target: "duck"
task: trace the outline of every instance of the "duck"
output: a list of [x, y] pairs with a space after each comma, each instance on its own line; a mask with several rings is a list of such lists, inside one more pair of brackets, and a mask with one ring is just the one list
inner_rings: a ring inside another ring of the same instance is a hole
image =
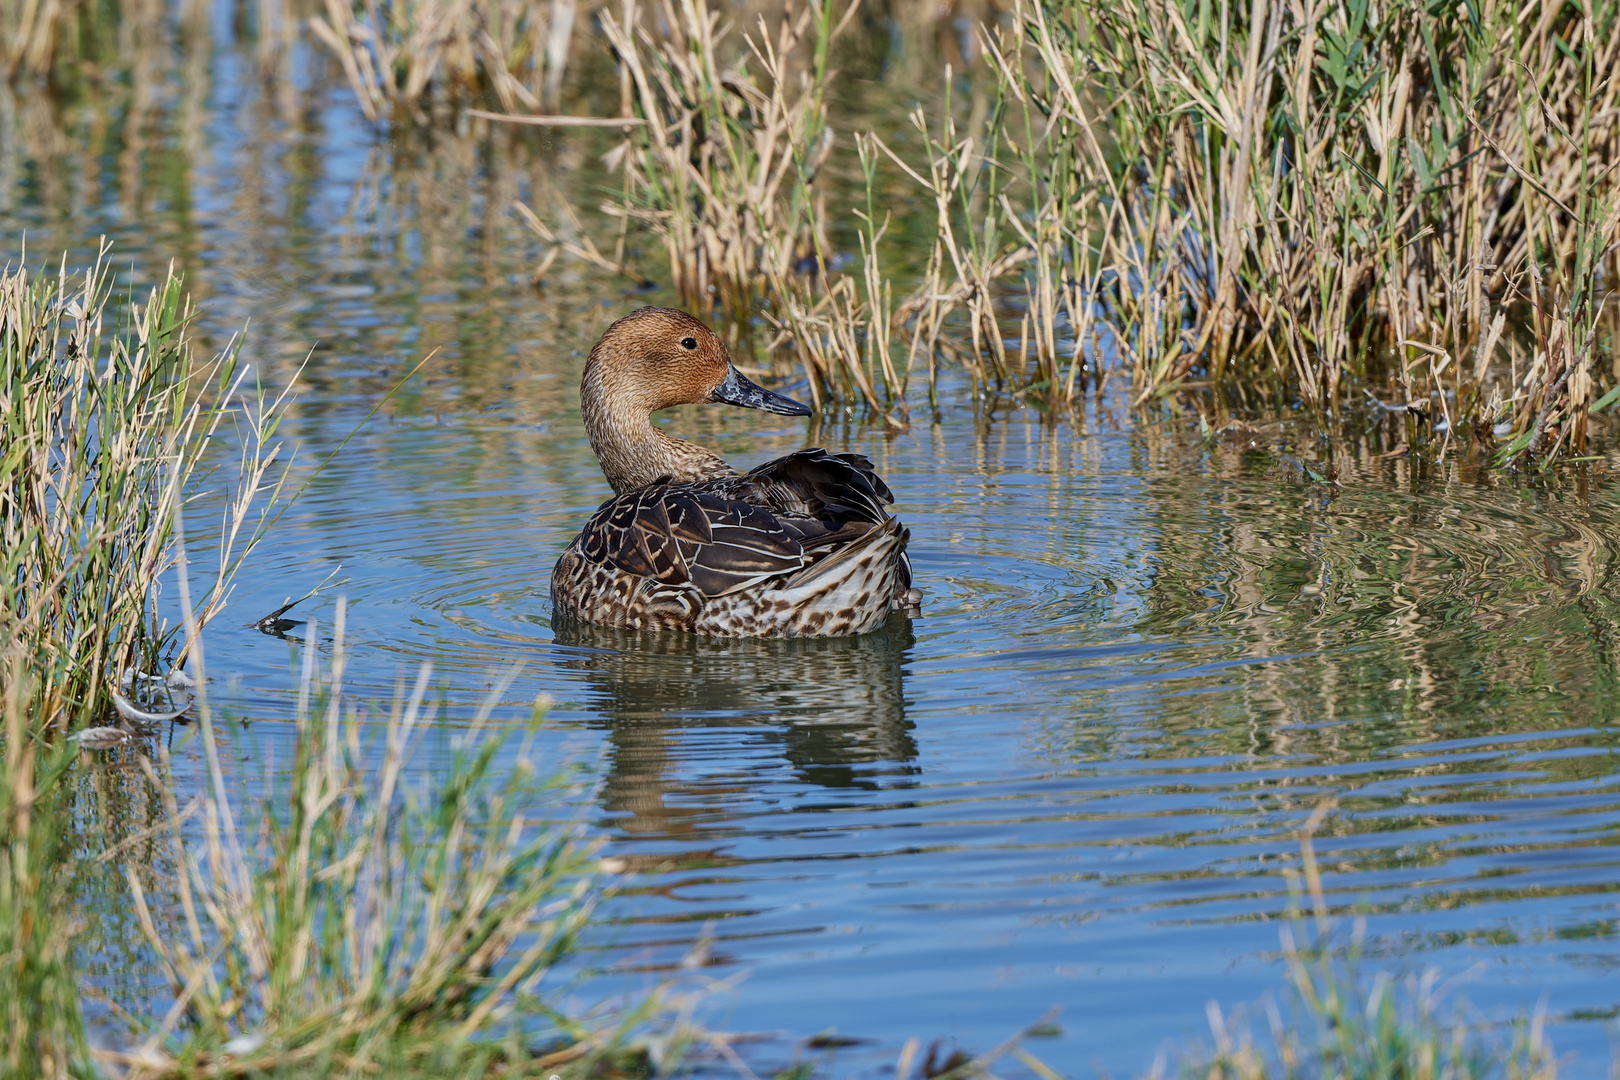
[[679, 309], [645, 306], [613, 322], [591, 350], [579, 384], [583, 424], [613, 496], [602, 503], [554, 565], [550, 587], [554, 619], [637, 630], [674, 630], [733, 637], [830, 637], [869, 633], [895, 613], [915, 614], [921, 601], [908, 558], [909, 531], [888, 510], [894, 495], [864, 455], [815, 448], [796, 451], [740, 473], [714, 452], [653, 426], [651, 413], [685, 403], [722, 403], [792, 417], [811, 415], [808, 406], [754, 383], [736, 368], [724, 343], [700, 320]]

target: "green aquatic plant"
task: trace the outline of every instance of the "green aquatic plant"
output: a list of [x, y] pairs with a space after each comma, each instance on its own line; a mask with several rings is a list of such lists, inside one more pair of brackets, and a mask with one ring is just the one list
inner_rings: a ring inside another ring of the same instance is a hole
[[290, 772], [255, 802], [235, 796], [221, 769], [214, 718], [200, 699], [198, 736], [210, 775], [202, 790], [181, 806], [162, 744], [146, 776], [163, 798], [172, 880], [150, 865], [126, 866], [130, 895], [169, 984], [172, 1003], [132, 1048], [100, 1055], [135, 1077], [285, 1075], [480, 1075], [497, 1066], [509, 1076], [583, 1073], [625, 1051], [625, 1037], [659, 1011], [657, 994], [589, 1024], [563, 1015], [541, 985], [592, 918], [602, 890], [595, 850], [577, 828], [541, 819], [548, 791], [569, 778], [540, 772], [531, 742], [544, 709], [537, 705], [518, 747], [508, 747], [510, 731], [491, 726], [491, 708], [511, 680], [501, 682], [472, 723], [455, 734], [448, 760], [430, 780], [408, 774], [409, 760], [427, 722], [430, 667], [424, 663], [408, 694], [401, 687], [385, 724], [375, 725], [343, 690], [343, 608], [339, 605], [332, 668], [323, 676], [315, 660], [315, 627], [307, 635]]
[[[173, 268], [145, 299], [115, 300], [108, 246], [104, 245], [96, 262], [76, 283], [63, 266], [54, 274], [33, 275], [23, 267], [0, 275], [0, 630], [30, 680], [27, 711], [35, 728], [92, 722], [106, 712], [126, 670], [152, 671], [180, 629], [159, 612], [156, 590], [178, 557], [174, 518], [180, 502], [213, 496], [221, 514], [216, 546], [217, 565], [200, 601], [198, 627], [220, 613], [241, 562], [262, 539], [282, 484], [270, 472], [280, 453], [272, 441], [286, 400], [249, 381], [251, 368], [238, 363], [239, 338], [208, 360], [197, 357], [189, 329], [195, 313]], [[204, 483], [217, 478], [210, 455], [222, 449], [228, 435], [239, 453], [233, 485], [215, 489]], [[175, 663], [185, 663], [184, 642]]]
[[1179, 1065], [1182, 1076], [1217, 1080], [1554, 1080], [1558, 1073], [1557, 1057], [1544, 1035], [1542, 1015], [1507, 1026], [1507, 1039], [1495, 1024], [1472, 1022], [1460, 1002], [1448, 1002], [1435, 972], [1401, 982], [1381, 973], [1367, 981], [1358, 969], [1359, 935], [1353, 936], [1347, 951], [1338, 946], [1312, 838], [1326, 818], [1327, 807], [1319, 808], [1300, 833], [1301, 869], [1293, 881], [1297, 901], [1303, 892], [1311, 907], [1308, 918], [1295, 909], [1293, 922], [1281, 932], [1288, 981], [1287, 1014], [1272, 1001], [1265, 1010], [1269, 1040], [1256, 1040], [1245, 1027], [1233, 1025], [1213, 1001], [1208, 1008], [1214, 1050], [1187, 1054]]

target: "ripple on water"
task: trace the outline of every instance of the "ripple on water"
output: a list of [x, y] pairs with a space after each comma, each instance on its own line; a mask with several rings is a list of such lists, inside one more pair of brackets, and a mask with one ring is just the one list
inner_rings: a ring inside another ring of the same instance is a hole
[[[499, 423], [462, 415], [444, 438], [478, 468], [444, 468], [404, 430], [379, 442], [298, 519], [291, 545], [345, 562], [354, 626], [374, 650], [350, 675], [388, 685], [395, 666], [429, 657], [471, 697], [500, 665], [524, 664], [509, 705], [549, 694], [557, 739], [589, 736], [601, 766], [593, 822], [635, 877], [592, 955], [634, 985], [645, 971], [670, 971], [708, 925], [714, 965], [748, 972], [728, 1024], [801, 1033], [827, 1027], [880, 1040], [859, 1068], [875, 1068], [906, 1036], [945, 1033], [982, 1047], [1060, 1003], [1069, 1034], [1040, 1053], [1073, 1072], [1099, 1059], [1117, 1074], [1145, 1069], [1160, 1041], [1195, 1034], [1207, 998], [1235, 1004], [1277, 989], [1278, 918], [1289, 908], [1299, 826], [1324, 799], [1337, 804], [1316, 842], [1331, 906], [1366, 920], [1366, 951], [1386, 966], [1474, 972], [1467, 997], [1484, 1008], [1532, 1008], [1544, 989], [1555, 1016], [1600, 1015], [1617, 1003], [1605, 976], [1616, 962], [1616, 829], [1620, 822], [1610, 691], [1616, 628], [1609, 504], [1549, 486], [1533, 497], [1498, 481], [1462, 483], [1456, 472], [1398, 484], [1372, 466], [1342, 469], [1337, 492], [1279, 483], [1262, 460], [1180, 443], [1173, 434], [1005, 430], [992, 442], [967, 418], [885, 444], [855, 433], [847, 444], [880, 460], [897, 493], [926, 601], [922, 617], [856, 640], [760, 642], [550, 626], [546, 588], [551, 561], [606, 491], [582, 442], [560, 423], [525, 452], [497, 452]], [[1596, 1071], [1608, 1052], [1600, 1023], [1564, 1020], [1553, 1035]]]

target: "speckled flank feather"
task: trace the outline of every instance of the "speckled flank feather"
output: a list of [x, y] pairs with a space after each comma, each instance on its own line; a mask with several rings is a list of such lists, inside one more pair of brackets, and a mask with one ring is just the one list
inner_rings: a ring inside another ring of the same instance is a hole
[[804, 407], [756, 386], [735, 371], [717, 338], [691, 316], [665, 309], [643, 309], [612, 325], [592, 353], [582, 383], [582, 403], [593, 446], [617, 495], [603, 504], [555, 565], [550, 588], [556, 617], [630, 629], [676, 629], [726, 636], [839, 636], [865, 633], [878, 627], [893, 610], [913, 610], [920, 601], [905, 552], [909, 534], [886, 510], [893, 496], [865, 457], [810, 449], [783, 456], [740, 476], [714, 454], [650, 428], [649, 411], [682, 402], [716, 400], [802, 416]]
[[652, 577], [633, 575], [608, 564], [591, 562], [581, 552], [579, 539], [558, 560], [551, 585], [555, 614], [599, 624], [639, 630], [673, 629], [728, 636], [841, 636], [867, 633], [881, 625], [892, 610], [914, 607], [905, 547], [910, 533], [894, 517], [843, 549], [837, 558], [828, 557], [790, 578], [781, 576], [714, 597], [689, 584], [668, 587]]

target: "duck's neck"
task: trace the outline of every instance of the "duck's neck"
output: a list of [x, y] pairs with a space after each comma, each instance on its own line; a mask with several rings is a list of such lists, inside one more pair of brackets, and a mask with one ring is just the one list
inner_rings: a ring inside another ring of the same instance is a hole
[[582, 389], [583, 418], [592, 448], [610, 485], [617, 494], [639, 489], [657, 480], [693, 482], [726, 478], [737, 474], [720, 457], [701, 447], [670, 435], [652, 425], [648, 411], [629, 401], [616, 407], [588, 378]]

